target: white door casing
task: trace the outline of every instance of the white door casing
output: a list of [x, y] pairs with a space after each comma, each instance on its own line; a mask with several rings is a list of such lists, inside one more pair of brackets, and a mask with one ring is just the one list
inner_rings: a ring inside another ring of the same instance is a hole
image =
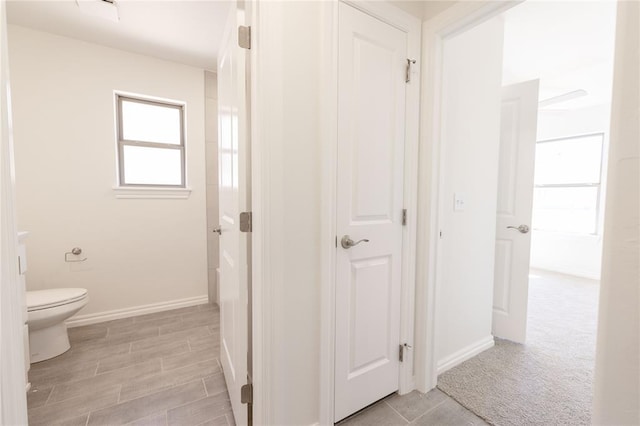
[[[407, 34], [344, 3], [339, 3], [338, 44], [338, 126], [336, 212], [336, 297], [335, 402], [334, 421], [339, 420], [397, 390], [399, 385], [400, 306], [402, 274], [402, 247], [403, 173], [405, 134], [405, 76], [407, 60]], [[349, 249], [342, 248], [341, 240], [346, 234], [355, 241], [369, 239]]]
[[238, 24], [243, 21], [244, 11], [236, 8], [235, 3], [231, 8], [219, 54], [218, 67], [218, 122], [220, 253], [220, 313], [221, 351], [220, 358], [235, 419], [238, 425], [246, 425], [248, 421], [247, 405], [242, 404], [240, 400], [240, 388], [247, 383], [248, 323], [248, 239], [250, 234], [241, 232], [239, 226], [239, 217], [241, 212], [248, 211], [250, 203], [248, 157], [249, 153], [247, 125], [246, 70], [246, 51], [238, 46]]
[[[535, 150], [537, 127], [538, 95], [539, 80], [533, 80], [504, 87], [502, 94], [501, 129], [498, 190], [494, 287], [492, 332], [494, 336], [518, 342], [524, 343], [526, 336], [529, 270], [530, 258], [532, 206], [533, 200]], [[516, 229], [522, 225], [528, 228]]]

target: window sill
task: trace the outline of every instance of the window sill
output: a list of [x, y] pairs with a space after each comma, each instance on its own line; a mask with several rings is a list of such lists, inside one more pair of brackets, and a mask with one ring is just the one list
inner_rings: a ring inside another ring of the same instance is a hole
[[188, 199], [191, 192], [191, 188], [164, 188], [142, 187], [123, 187], [117, 186], [112, 188], [116, 198], [121, 199]]

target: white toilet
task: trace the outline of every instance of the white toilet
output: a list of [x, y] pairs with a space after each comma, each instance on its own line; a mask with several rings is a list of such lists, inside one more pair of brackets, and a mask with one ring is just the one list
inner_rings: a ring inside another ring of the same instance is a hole
[[70, 347], [65, 321], [85, 306], [88, 301], [87, 290], [82, 288], [60, 288], [55, 289], [32, 291], [26, 291], [26, 301], [28, 313], [28, 318], [27, 322], [29, 331], [30, 359], [31, 363], [43, 361], [55, 357], [67, 351]]

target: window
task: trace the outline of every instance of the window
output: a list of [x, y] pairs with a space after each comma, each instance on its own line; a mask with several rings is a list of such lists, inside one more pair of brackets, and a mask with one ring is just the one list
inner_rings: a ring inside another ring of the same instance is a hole
[[185, 149], [184, 126], [184, 105], [149, 100], [120, 95], [116, 95], [117, 110], [119, 186], [124, 187], [129, 186], [185, 188]]
[[600, 198], [602, 166], [603, 133], [543, 141], [538, 142], [536, 146], [535, 181], [533, 211], [533, 228], [539, 230], [591, 234], [597, 234]]

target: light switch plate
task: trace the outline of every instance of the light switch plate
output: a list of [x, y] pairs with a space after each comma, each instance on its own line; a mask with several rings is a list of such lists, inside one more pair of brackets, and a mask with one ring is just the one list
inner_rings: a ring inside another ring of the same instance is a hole
[[466, 198], [464, 194], [459, 192], [455, 193], [454, 194], [454, 211], [464, 211], [465, 209], [466, 202]]

